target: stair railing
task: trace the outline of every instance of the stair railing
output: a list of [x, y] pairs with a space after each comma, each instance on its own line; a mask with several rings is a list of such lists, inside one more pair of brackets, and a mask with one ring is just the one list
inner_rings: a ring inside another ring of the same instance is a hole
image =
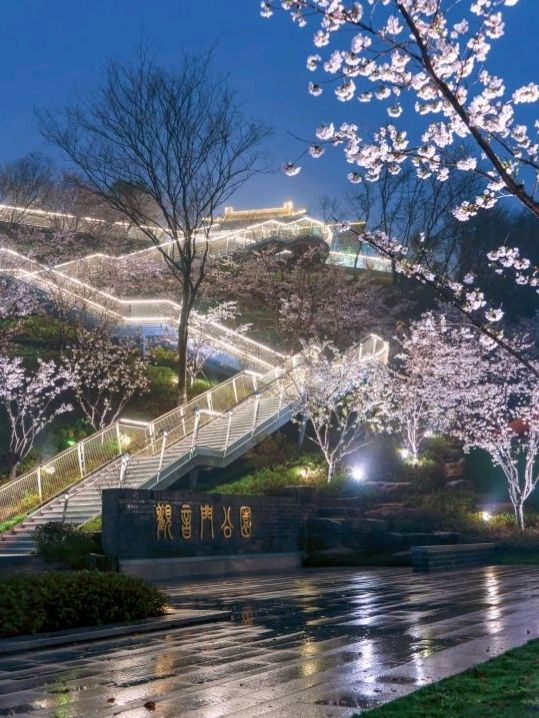
[[0, 521], [28, 514], [119, 456], [128, 448], [135, 450], [146, 444], [149, 433], [149, 424], [141, 422], [136, 424], [128, 421], [119, 420], [68, 448], [0, 488]]

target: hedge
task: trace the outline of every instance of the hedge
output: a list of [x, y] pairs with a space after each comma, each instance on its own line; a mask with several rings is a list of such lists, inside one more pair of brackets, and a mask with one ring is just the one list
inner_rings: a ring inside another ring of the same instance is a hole
[[79, 627], [131, 621], [163, 614], [166, 596], [156, 588], [139, 579], [123, 574], [91, 572], [77, 572], [51, 572], [13, 576], [3, 579], [0, 585], [0, 635], [4, 636], [53, 631]]

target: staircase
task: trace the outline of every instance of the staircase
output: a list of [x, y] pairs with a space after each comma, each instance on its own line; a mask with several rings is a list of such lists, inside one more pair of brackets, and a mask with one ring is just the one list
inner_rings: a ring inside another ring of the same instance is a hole
[[[0, 555], [14, 555], [27, 554], [33, 550], [33, 533], [36, 527], [50, 521], [60, 521], [79, 526], [101, 513], [101, 490], [120, 486], [131, 488], [165, 488], [199, 464], [225, 466], [252, 446], [270, 431], [276, 430], [291, 419], [294, 405], [294, 381], [290, 375], [275, 380], [272, 376], [260, 378], [260, 392], [255, 389], [257, 382], [253, 376], [243, 377], [251, 380], [251, 394], [224, 413], [201, 408], [197, 406], [175, 410], [154, 422], [154, 429], [164, 424], [168, 427], [149, 437], [147, 444], [132, 455], [124, 454], [95, 471], [69, 488], [69, 492], [58, 495], [0, 537]], [[197, 399], [207, 403], [211, 391]]]
[[[190, 402], [146, 424], [135, 426], [119, 421], [49, 460], [32, 471], [0, 488], [0, 520], [12, 519], [32, 509], [25, 519], [0, 536], [0, 555], [24, 555], [33, 550], [33, 532], [37, 526], [50, 521], [64, 521], [78, 527], [101, 513], [101, 490], [119, 486], [137, 488], [167, 487], [198, 465], [226, 466], [267, 434], [276, 430], [292, 418], [297, 404], [297, 357], [288, 357], [219, 324], [214, 324], [205, 338], [209, 345], [236, 357], [245, 370]], [[139, 262], [160, 256], [156, 247], [119, 257], [97, 254], [50, 269], [12, 250], [0, 248], [0, 270], [45, 291], [63, 292], [91, 311], [106, 312], [120, 324], [176, 324], [181, 306], [169, 300], [141, 300], [119, 299], [82, 281], [89, 262]], [[218, 233], [210, 238], [210, 255], [217, 256], [255, 249], [275, 241], [283, 246], [310, 238], [330, 242], [331, 232], [321, 223], [306, 217], [288, 224], [272, 220], [239, 231]], [[387, 361], [388, 344], [372, 334], [358, 348], [360, 360]]]
[[[198, 465], [225, 467], [244, 453], [266, 435], [275, 431], [289, 421], [297, 410], [298, 388], [302, 366], [298, 357], [290, 357], [281, 368], [258, 376], [251, 372], [241, 373], [188, 403], [158, 418], [144, 429], [144, 440], [138, 439], [138, 446], [132, 454], [120, 454], [75, 483], [70, 484], [9, 531], [0, 535], [0, 555], [27, 554], [33, 547], [33, 532], [36, 526], [51, 521], [64, 521], [78, 527], [100, 514], [102, 489], [119, 487], [140, 488], [166, 488]], [[387, 344], [375, 335], [370, 335], [357, 349], [360, 361], [387, 361]], [[9, 501], [9, 485], [0, 492], [0, 509]], [[76, 446], [71, 451], [81, 454]]]

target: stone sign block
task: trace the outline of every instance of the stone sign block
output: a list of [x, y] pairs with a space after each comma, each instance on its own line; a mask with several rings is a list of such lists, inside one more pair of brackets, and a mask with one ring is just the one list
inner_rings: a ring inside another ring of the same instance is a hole
[[299, 551], [303, 546], [303, 528], [305, 520], [316, 512], [316, 505], [295, 497], [236, 496], [215, 494], [204, 494], [186, 491], [165, 491], [122, 489], [103, 490], [103, 547], [106, 553], [120, 559], [183, 556], [210, 556], [254, 553]]

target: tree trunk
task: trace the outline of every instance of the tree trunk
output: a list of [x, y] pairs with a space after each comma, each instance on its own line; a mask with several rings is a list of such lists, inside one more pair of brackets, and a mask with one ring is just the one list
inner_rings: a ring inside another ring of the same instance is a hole
[[524, 531], [525, 527], [525, 520], [524, 516], [523, 503], [522, 499], [518, 498], [513, 501], [513, 506], [515, 515], [516, 525], [520, 531]]
[[298, 440], [297, 442], [298, 448], [302, 449], [303, 448], [306, 432], [307, 422], [307, 418], [304, 416], [302, 416], [299, 426], [298, 433]]
[[333, 461], [329, 461], [328, 463], [327, 478], [328, 483], [331, 483], [332, 480], [335, 472], [335, 464]]
[[188, 314], [184, 318], [184, 313], [182, 309], [178, 331], [178, 397], [177, 395], [178, 407], [187, 402], [187, 354], [188, 332]]
[[9, 474], [9, 480], [12, 481], [16, 479], [17, 475], [18, 463], [16, 463], [11, 466]]

